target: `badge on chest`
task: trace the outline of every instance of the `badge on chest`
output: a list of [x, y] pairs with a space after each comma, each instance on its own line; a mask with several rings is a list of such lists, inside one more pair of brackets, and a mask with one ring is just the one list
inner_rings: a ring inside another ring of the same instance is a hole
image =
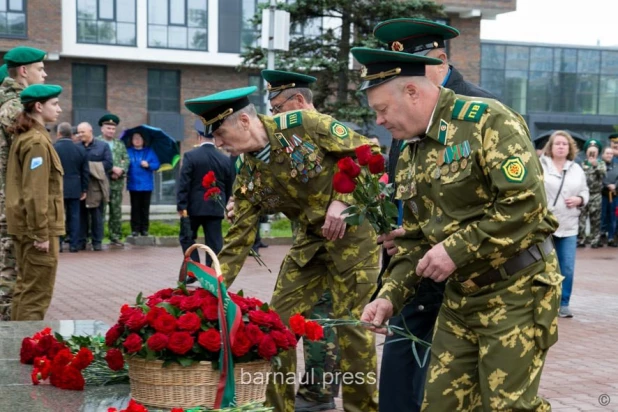
[[293, 134], [291, 138], [287, 138], [283, 133], [275, 133], [275, 136], [283, 148], [274, 150], [275, 162], [281, 164], [288, 161], [289, 165], [289, 176], [296, 179], [304, 183], [308, 183], [309, 179], [313, 178], [321, 173], [323, 168], [321, 164], [323, 159], [319, 154], [318, 148], [312, 143], [306, 140], [303, 141], [297, 134]]

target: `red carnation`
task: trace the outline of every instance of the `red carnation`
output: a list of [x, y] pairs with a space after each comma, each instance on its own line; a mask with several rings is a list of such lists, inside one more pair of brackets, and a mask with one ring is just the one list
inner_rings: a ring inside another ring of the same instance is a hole
[[33, 385], [38, 385], [40, 382], [40, 380], [43, 380], [38, 368], [34, 367], [31, 373], [31, 380]]
[[199, 334], [198, 340], [198, 344], [203, 347], [207, 350], [211, 352], [217, 352], [220, 350], [222, 342], [221, 341], [221, 336], [219, 331], [213, 328], [206, 331]]
[[135, 401], [132, 398], [127, 406], [127, 409], [123, 412], [148, 412], [148, 409], [144, 406]]
[[350, 157], [345, 157], [338, 161], [337, 165], [340, 171], [347, 175], [351, 178], [356, 178], [360, 174], [361, 170], [360, 166]]
[[290, 318], [289, 322], [292, 330], [296, 335], [304, 336], [306, 332], [305, 331], [305, 326], [306, 322], [304, 317], [300, 314], [296, 314], [291, 317]]
[[252, 345], [251, 341], [249, 339], [243, 330], [239, 330], [236, 335], [234, 343], [232, 345], [232, 352], [235, 357], [240, 357], [246, 354], [250, 349]]
[[47, 357], [43, 356], [44, 357], [36, 357], [33, 363], [34, 367], [38, 372], [40, 381], [41, 380], [46, 380], [49, 376], [49, 374], [51, 370], [51, 363], [49, 359]]
[[263, 359], [269, 360], [277, 354], [277, 347], [275, 342], [270, 335], [265, 335], [261, 341], [258, 346], [258, 353]]
[[247, 324], [245, 327], [245, 331], [247, 336], [251, 342], [252, 345], [257, 345], [262, 339], [264, 335], [264, 333], [257, 325], [253, 324]]
[[288, 339], [285, 333], [284, 332], [275, 330], [270, 332], [270, 335], [274, 341], [278, 348], [280, 348], [286, 350], [290, 347]]
[[358, 163], [362, 166], [369, 164], [369, 160], [372, 155], [371, 146], [369, 145], [363, 145], [356, 148], [355, 151], [357, 157]]
[[84, 347], [80, 349], [71, 363], [71, 366], [75, 367], [78, 370], [82, 370], [89, 366], [93, 362], [94, 358], [93, 354], [90, 349]]
[[220, 195], [221, 191], [218, 187], [212, 187], [207, 190], [204, 195], [204, 200], [210, 200]]
[[136, 332], [143, 328], [148, 323], [146, 315], [140, 310], [135, 310], [127, 320], [126, 325], [130, 331]]
[[269, 325], [273, 328], [279, 330], [284, 330], [285, 326], [281, 320], [280, 316], [275, 312], [271, 310], [270, 309], [267, 313]]
[[127, 336], [127, 337], [123, 345], [127, 353], [135, 353], [141, 350], [143, 345], [143, 341], [141, 337], [137, 334], [136, 333], [132, 333]]
[[166, 334], [170, 334], [176, 330], [176, 318], [168, 313], [161, 313], [156, 319], [153, 326], [155, 330]]
[[286, 336], [288, 341], [289, 347], [296, 347], [297, 343], [297, 340], [295, 335], [290, 330], [286, 328], [284, 332]]
[[380, 154], [375, 154], [370, 157], [369, 161], [368, 166], [369, 169], [372, 174], [380, 174], [384, 172], [385, 166], [385, 162], [384, 157]]
[[105, 359], [110, 369], [114, 371], [120, 371], [124, 366], [124, 359], [121, 351], [117, 349], [109, 349], [106, 354]]
[[187, 332], [175, 332], [170, 335], [169, 340], [167, 346], [168, 349], [177, 354], [182, 355], [186, 353], [192, 349], [194, 342], [194, 338]]
[[61, 343], [57, 341], [55, 341], [52, 345], [52, 346], [48, 352], [47, 357], [51, 360], [53, 360], [57, 354], [58, 353], [64, 349], [67, 349], [67, 346], [63, 343]]
[[322, 339], [324, 336], [323, 329], [321, 325], [314, 321], [310, 321], [305, 324], [306, 335], [307, 339], [311, 340], [312, 341], [316, 341]]
[[58, 342], [54, 336], [50, 335], [45, 335], [40, 338], [40, 339], [37, 344], [36, 349], [37, 356], [43, 356], [47, 355], [49, 351], [52, 347], [54, 342]]
[[214, 171], [209, 171], [209, 172], [205, 174], [202, 180], [202, 186], [206, 189], [210, 188], [212, 186], [216, 183], [216, 177]]
[[150, 349], [154, 351], [160, 351], [166, 348], [169, 340], [168, 335], [158, 332], [154, 334], [147, 340], [147, 344]]
[[124, 331], [124, 327], [119, 324], [115, 324], [115, 325], [107, 331], [105, 338], [105, 344], [109, 347], [113, 346], [116, 342], [121, 336]]
[[336, 172], [333, 177], [333, 187], [336, 192], [345, 194], [348, 193], [352, 193], [356, 187], [356, 184], [353, 179], [349, 177], [349, 176], [342, 172]]
[[20, 352], [20, 362], [26, 364], [32, 363], [36, 355], [36, 350], [37, 342], [32, 339], [26, 336], [22, 341]]

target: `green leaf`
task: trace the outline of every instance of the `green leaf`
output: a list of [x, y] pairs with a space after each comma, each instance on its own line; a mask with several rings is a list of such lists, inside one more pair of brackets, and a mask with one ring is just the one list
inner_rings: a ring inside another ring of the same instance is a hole
[[263, 312], [268, 312], [270, 308], [268, 304], [269, 303], [264, 303], [260, 306], [260, 310], [265, 311]]
[[360, 214], [354, 214], [346, 217], [344, 220], [347, 224], [354, 225], [360, 225], [361, 223], [362, 215]]
[[59, 332], [54, 332], [54, 336], [58, 342], [63, 343], [64, 343], [64, 339], [61, 334], [57, 333]]
[[170, 304], [171, 303], [164, 302], [160, 302], [155, 306], [164, 308], [167, 312], [177, 318], [180, 314], [180, 309], [175, 306]]
[[244, 297], [244, 292], [242, 289], [240, 290], [236, 293], [239, 297]]
[[179, 357], [178, 356], [177, 361], [181, 366], [186, 367], [191, 366], [193, 362], [193, 360], [189, 358], [183, 357]]
[[352, 205], [350, 206], [344, 210], [343, 210], [342, 214], [346, 214], [350, 215], [353, 214], [357, 214], [359, 211], [359, 207], [356, 205]]
[[138, 305], [138, 306], [142, 304], [143, 304], [143, 294], [141, 291], [137, 296], [136, 301], [136, 305]]

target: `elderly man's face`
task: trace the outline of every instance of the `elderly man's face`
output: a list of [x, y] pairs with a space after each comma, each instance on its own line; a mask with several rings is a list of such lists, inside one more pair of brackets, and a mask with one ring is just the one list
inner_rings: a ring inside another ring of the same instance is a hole
[[226, 119], [218, 129], [213, 133], [215, 140], [215, 145], [220, 148], [235, 156], [250, 151], [247, 144], [250, 138], [250, 133], [248, 128], [244, 127], [238, 122]]
[[410, 94], [405, 91], [405, 86], [400, 82], [393, 80], [374, 87], [367, 90], [367, 96], [369, 105], [376, 113], [376, 123], [384, 127], [390, 132], [394, 139], [408, 139], [420, 134], [425, 131], [421, 120], [418, 115], [417, 104], [414, 98]]
[[77, 129], [77, 133], [81, 141], [86, 144], [90, 144], [93, 140], [92, 129], [86, 125], [79, 125]]

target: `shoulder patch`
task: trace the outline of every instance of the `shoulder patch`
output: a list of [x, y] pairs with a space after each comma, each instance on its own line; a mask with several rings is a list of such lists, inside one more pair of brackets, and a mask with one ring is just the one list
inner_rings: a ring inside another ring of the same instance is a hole
[[519, 157], [515, 156], [511, 156], [504, 161], [501, 168], [508, 182], [521, 183], [524, 179], [527, 173], [527, 171], [522, 161]]
[[41, 157], [35, 157], [31, 159], [30, 169], [33, 170], [37, 168], [43, 164], [43, 158]]
[[452, 119], [462, 120], [472, 122], [478, 122], [481, 118], [489, 104], [475, 101], [456, 100], [452, 114]]
[[446, 143], [448, 128], [449, 124], [443, 119], [441, 119], [440, 122], [439, 132], [438, 135], [438, 139], [441, 144], [445, 145]]
[[290, 128], [296, 127], [302, 125], [302, 113], [299, 111], [294, 111], [290, 112], [287, 112], [279, 114], [274, 117], [275, 122], [280, 130], [284, 130]]
[[244, 161], [244, 155], [242, 154], [238, 156], [235, 162], [235, 169], [237, 174], [241, 172], [240, 171], [242, 168]]
[[348, 137], [349, 136], [349, 132], [346, 126], [345, 126], [341, 123], [337, 121], [333, 121], [331, 124], [330, 129], [331, 134], [340, 138], [340, 139], [344, 139]]

